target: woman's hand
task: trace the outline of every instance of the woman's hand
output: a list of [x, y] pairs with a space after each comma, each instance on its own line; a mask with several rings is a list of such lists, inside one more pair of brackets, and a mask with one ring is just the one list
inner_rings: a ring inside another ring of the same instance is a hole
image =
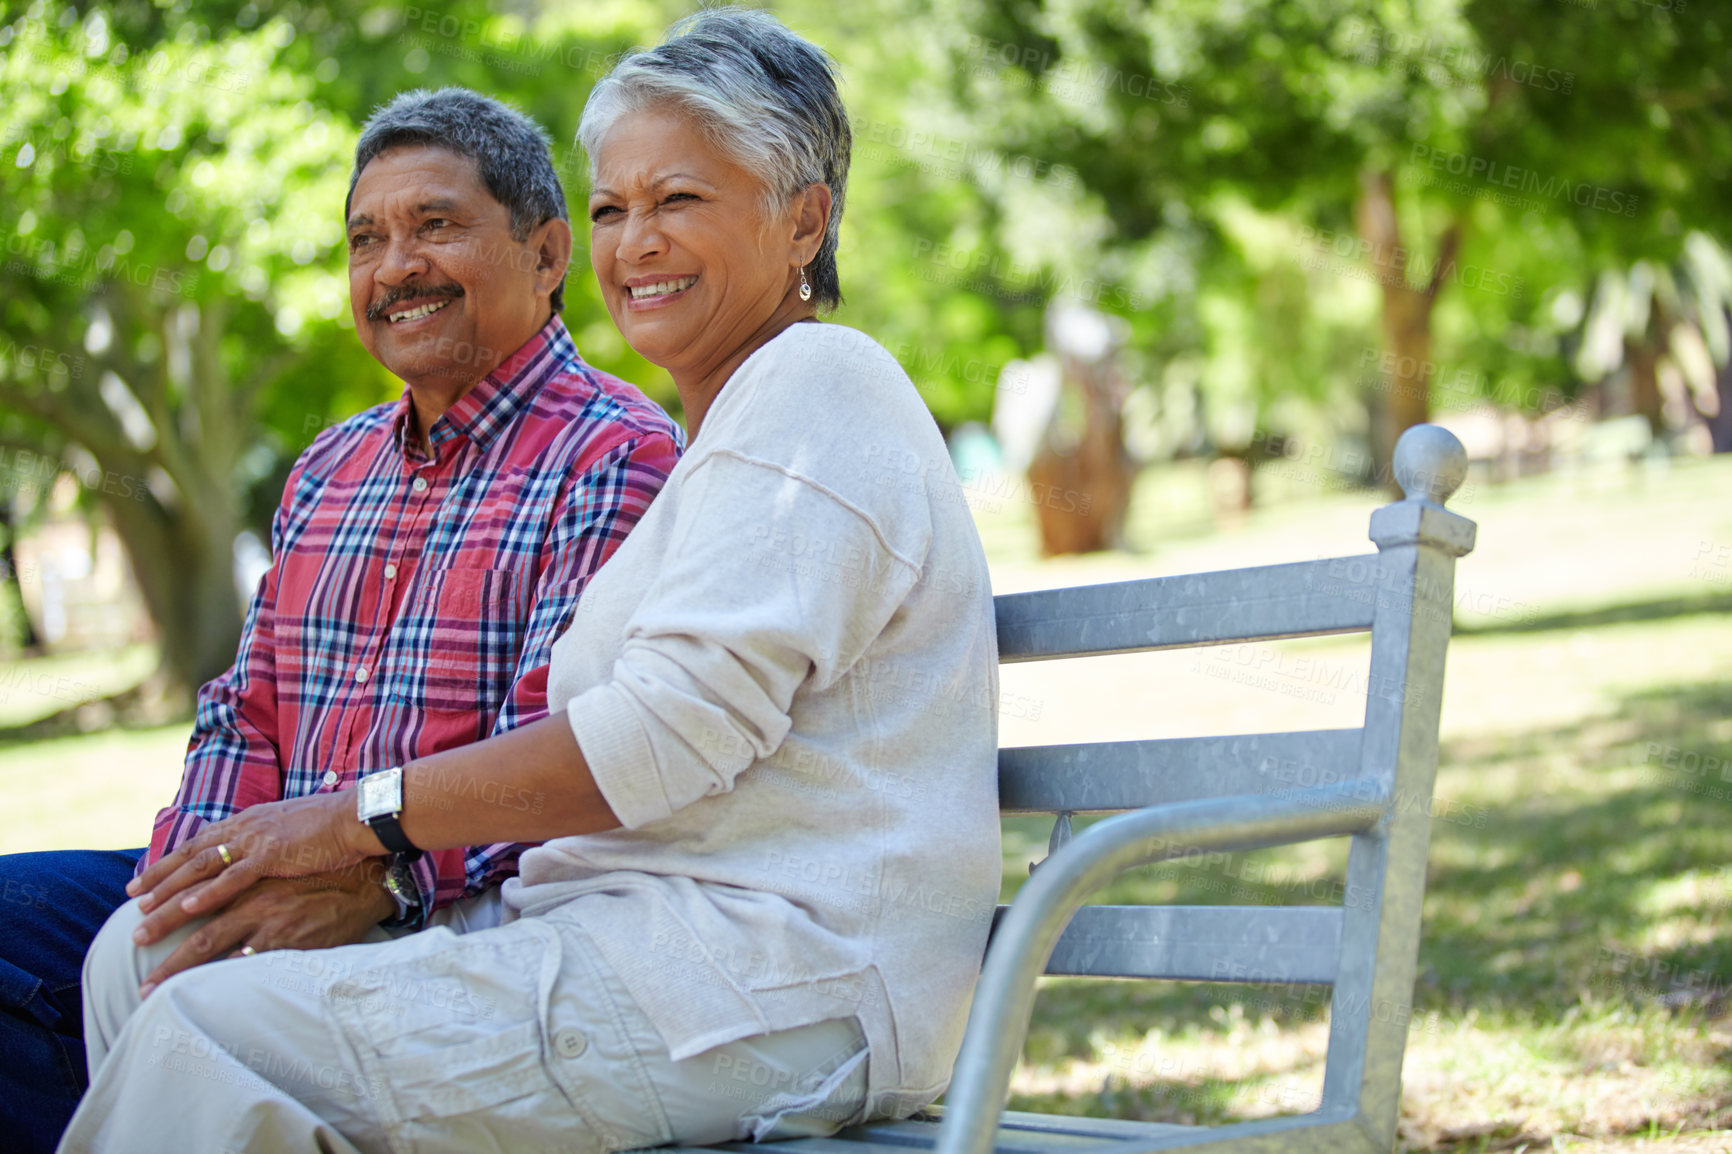
[[139, 898], [140, 909], [148, 916], [133, 936], [141, 942], [157, 940], [192, 919], [216, 914], [263, 877], [290, 878], [332, 872], [386, 852], [372, 831], [357, 819], [353, 792], [342, 791], [254, 805], [203, 830], [127, 884], [126, 893]]

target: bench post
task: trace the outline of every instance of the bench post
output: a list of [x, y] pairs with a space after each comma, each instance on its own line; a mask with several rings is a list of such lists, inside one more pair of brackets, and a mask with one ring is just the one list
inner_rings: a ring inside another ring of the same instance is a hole
[[1346, 877], [1339, 973], [1335, 982], [1322, 1109], [1349, 1111], [1377, 1149], [1392, 1150], [1396, 1137], [1401, 1069], [1411, 1020], [1437, 754], [1444, 660], [1452, 624], [1454, 561], [1474, 548], [1475, 524], [1442, 506], [1466, 476], [1466, 454], [1456, 437], [1434, 425], [1418, 425], [1405, 432], [1395, 451], [1395, 475], [1407, 499], [1374, 511], [1369, 535], [1381, 552], [1361, 581], [1348, 573], [1349, 595], [1376, 598], [1360, 775], [1386, 784], [1389, 800], [1383, 822], [1352, 839]]

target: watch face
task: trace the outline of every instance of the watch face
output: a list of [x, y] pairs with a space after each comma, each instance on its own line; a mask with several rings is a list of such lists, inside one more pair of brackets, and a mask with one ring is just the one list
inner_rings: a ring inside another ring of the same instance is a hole
[[358, 785], [359, 793], [358, 813], [362, 821], [396, 812], [399, 808], [400, 776], [394, 772], [386, 772], [362, 778]]
[[387, 872], [385, 878], [385, 887], [398, 904], [398, 917], [404, 916], [412, 905], [419, 904], [418, 892], [406, 867], [400, 864], [394, 864]]

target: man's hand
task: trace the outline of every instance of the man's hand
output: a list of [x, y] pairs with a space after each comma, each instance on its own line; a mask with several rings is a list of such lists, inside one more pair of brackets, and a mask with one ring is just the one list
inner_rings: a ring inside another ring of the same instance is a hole
[[[397, 906], [382, 886], [386, 859], [370, 859], [358, 866], [323, 874], [288, 879], [269, 878], [258, 881], [192, 933], [141, 985], [141, 998], [172, 975], [205, 962], [228, 957], [248, 945], [255, 950], [328, 948], [360, 942], [372, 927], [395, 914]], [[147, 939], [158, 940], [166, 930]]]

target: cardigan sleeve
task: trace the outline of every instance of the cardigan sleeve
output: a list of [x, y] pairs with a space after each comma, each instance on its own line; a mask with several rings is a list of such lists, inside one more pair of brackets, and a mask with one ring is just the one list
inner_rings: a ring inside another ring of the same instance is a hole
[[[789, 731], [796, 692], [810, 679], [825, 687], [850, 670], [885, 628], [920, 577], [920, 559], [890, 545], [872, 514], [820, 481], [769, 461], [724, 451], [712, 453], [692, 474], [658, 572], [630, 620], [610, 679], [573, 698], [567, 707], [574, 734], [602, 793], [624, 825], [635, 829], [670, 815], [699, 799], [731, 790], [735, 777], [754, 761], [772, 754]], [[580, 601], [573, 632], [583, 626]]]

